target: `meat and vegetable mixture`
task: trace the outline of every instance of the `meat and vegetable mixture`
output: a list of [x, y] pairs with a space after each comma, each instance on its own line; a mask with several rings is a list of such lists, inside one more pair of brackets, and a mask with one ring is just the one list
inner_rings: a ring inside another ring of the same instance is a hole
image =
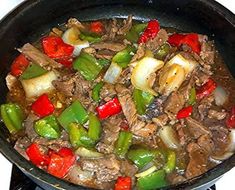
[[28, 43], [19, 48], [20, 55], [12, 62], [11, 69], [6, 78], [6, 83], [9, 90], [6, 104], [1, 105], [1, 116], [15, 143], [15, 149], [23, 156], [38, 167], [57, 177], [62, 178], [76, 184], [101, 189], [129, 190], [131, 189], [148, 190], [172, 184], [176, 184], [200, 175], [232, 155], [235, 147], [235, 84], [234, 80], [223, 63], [215, 48], [214, 44], [206, 35], [194, 33], [180, 33], [171, 28], [162, 28], [157, 20], [151, 20], [145, 23], [133, 21], [131, 16], [124, 20], [101, 20], [89, 22], [81, 22], [74, 18], [69, 19], [67, 23], [59, 28], [54, 28], [46, 35], [33, 44]]

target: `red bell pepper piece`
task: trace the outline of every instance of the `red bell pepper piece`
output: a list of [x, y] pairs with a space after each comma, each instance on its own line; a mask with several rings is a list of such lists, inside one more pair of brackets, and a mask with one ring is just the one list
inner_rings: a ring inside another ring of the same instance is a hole
[[193, 108], [192, 106], [187, 106], [189, 107], [185, 107], [180, 110], [177, 114], [176, 118], [179, 120], [180, 119], [186, 118], [190, 116], [192, 114]]
[[32, 104], [31, 108], [36, 115], [40, 117], [44, 117], [49, 115], [53, 113], [55, 109], [54, 106], [49, 99], [47, 95], [48, 94], [44, 94], [42, 95]]
[[208, 96], [215, 90], [217, 86], [215, 82], [215, 81], [210, 78], [209, 78], [207, 82], [197, 90], [196, 91], [196, 98], [200, 100], [201, 99]]
[[119, 98], [113, 98], [113, 99], [109, 101], [103, 105], [100, 106], [96, 108], [96, 110], [100, 119], [104, 119], [110, 116], [117, 114], [121, 112], [122, 108], [118, 99]]
[[52, 153], [50, 157], [50, 162], [49, 162], [47, 170], [48, 172], [49, 173], [57, 177], [62, 178], [66, 175], [71, 167], [75, 162], [76, 158], [71, 149], [65, 148], [63, 148], [59, 150], [58, 153]]
[[71, 57], [72, 54], [74, 50], [74, 47], [70, 45], [63, 42], [62, 38], [54, 36], [47, 36], [49, 37], [44, 37], [42, 40], [42, 46], [45, 53], [46, 54], [51, 58], [54, 58], [59, 59], [64, 58]]
[[61, 58], [63, 59], [58, 59], [57, 62], [63, 65], [68, 68], [71, 68], [72, 67], [73, 59], [74, 58]]
[[97, 21], [93, 21], [95, 22], [91, 22], [90, 27], [90, 31], [96, 33], [101, 33], [103, 31], [103, 27], [104, 27], [102, 23], [103, 22]]
[[199, 54], [201, 50], [201, 46], [198, 38], [198, 34], [194, 33], [190, 33], [192, 34], [174, 34], [170, 35], [168, 41], [170, 45], [174, 46], [179, 47], [184, 44], [188, 45], [191, 49], [194, 52], [198, 54]]
[[125, 177], [119, 176], [115, 184], [115, 186], [114, 190], [131, 190], [132, 184], [131, 178], [129, 177]]
[[38, 166], [47, 166], [49, 164], [49, 160], [50, 160], [48, 155], [44, 154], [40, 151], [39, 145], [36, 143], [32, 143], [26, 150], [26, 154], [27, 154], [29, 158], [32, 163]]
[[235, 106], [233, 106], [229, 115], [226, 120], [226, 124], [228, 128], [235, 128]]
[[140, 37], [138, 41], [139, 44], [144, 43], [145, 43], [149, 40], [155, 38], [158, 33], [160, 29], [160, 26], [158, 21], [156, 20], [153, 20], [149, 21], [147, 26], [146, 28]]
[[29, 62], [23, 54], [20, 54], [13, 62], [11, 66], [11, 74], [17, 77], [18, 75], [19, 77], [28, 66], [29, 64]]

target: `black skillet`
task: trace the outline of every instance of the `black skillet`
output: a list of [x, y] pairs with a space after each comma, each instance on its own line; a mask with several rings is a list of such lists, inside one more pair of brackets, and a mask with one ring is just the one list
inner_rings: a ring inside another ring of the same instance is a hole
[[[158, 19], [162, 26], [173, 27], [186, 32], [194, 32], [206, 34], [212, 39], [214, 39], [217, 47], [234, 77], [235, 75], [235, 15], [213, 0], [95, 0], [91, 1], [87, 0], [30, 0], [23, 3], [1, 21], [0, 26], [0, 89], [1, 95], [0, 100], [0, 104], [4, 103], [7, 90], [4, 79], [9, 69], [10, 64], [16, 55], [15, 47], [20, 47], [27, 42], [33, 42], [49, 29], [65, 22], [69, 17], [75, 17], [81, 20], [90, 20], [116, 17], [123, 18], [130, 14], [132, 14], [136, 20], [148, 20], [152, 18]], [[46, 189], [89, 189], [72, 184], [56, 178], [35, 167], [18, 154], [12, 147], [8, 140], [9, 135], [2, 122], [1, 124], [0, 131], [0, 150], [11, 162], [15, 164], [28, 176], [40, 186]], [[181, 184], [169, 187], [171, 189], [189, 189], [198, 188], [203, 189], [207, 187], [226, 172], [235, 166], [235, 154], [231, 157], [206, 173], [196, 178]]]

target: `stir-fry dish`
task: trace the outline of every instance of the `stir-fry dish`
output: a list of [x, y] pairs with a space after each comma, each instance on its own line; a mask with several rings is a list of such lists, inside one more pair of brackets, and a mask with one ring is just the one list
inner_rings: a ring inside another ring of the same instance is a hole
[[207, 36], [202, 34], [179, 32], [175, 29], [160, 26], [159, 22], [155, 19], [145, 23], [132, 20], [132, 15], [125, 19], [100, 20], [85, 22], [81, 22], [74, 18], [69, 19], [67, 23], [50, 31], [36, 42], [28, 43], [17, 49], [20, 53], [11, 64], [10, 71], [6, 77], [6, 84], [9, 90], [6, 103], [1, 106], [1, 117], [11, 135], [11, 139], [15, 144], [15, 149], [24, 157], [36, 166], [52, 175], [79, 185], [100, 189], [128, 190], [133, 189], [148, 190], [183, 182], [206, 172], [232, 155], [235, 149], [235, 82], [215, 48], [214, 42], [209, 40]]

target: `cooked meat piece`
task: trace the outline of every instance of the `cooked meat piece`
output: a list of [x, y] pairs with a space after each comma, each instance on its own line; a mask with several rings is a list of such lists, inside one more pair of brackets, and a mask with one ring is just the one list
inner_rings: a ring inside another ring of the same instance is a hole
[[145, 45], [144, 44], [140, 44], [137, 49], [136, 53], [132, 58], [130, 62], [132, 63], [142, 58], [143, 56], [144, 58], [145, 52]]
[[63, 33], [63, 31], [55, 27], [53, 28], [52, 29], [49, 35], [49, 36], [53, 36], [62, 37]]
[[120, 161], [116, 159], [114, 155], [109, 155], [103, 158], [93, 159], [81, 159], [80, 161], [81, 169], [89, 171], [94, 172], [96, 177], [99, 182], [109, 182], [117, 179], [117, 177], [121, 175], [120, 172]]
[[100, 95], [101, 99], [107, 101], [111, 100], [116, 94], [115, 88], [114, 85], [107, 83], [106, 82], [102, 88], [101, 87]]
[[154, 133], [156, 131], [157, 127], [155, 124], [145, 124], [145, 122], [138, 120], [137, 115], [137, 111], [135, 107], [134, 101], [132, 99], [132, 95], [130, 90], [119, 84], [117, 84], [115, 89], [116, 89], [119, 101], [122, 107], [122, 110], [125, 116], [130, 127], [131, 132], [136, 135], [139, 136], [147, 137]]
[[203, 72], [199, 72], [201, 71], [197, 72], [196, 71], [194, 78], [195, 76], [195, 82], [197, 86], [201, 86], [202, 85], [208, 80], [210, 76]]
[[79, 21], [75, 18], [70, 18], [67, 23], [66, 26], [66, 27], [70, 28], [75, 26], [76, 27], [79, 29], [80, 29], [84, 30], [85, 28], [85, 26]]
[[152, 120], [157, 126], [161, 126], [162, 127], [166, 125], [169, 120], [168, 116], [166, 115], [168, 114], [161, 114], [163, 115], [159, 115], [159, 116], [152, 119]]
[[10, 74], [8, 74], [5, 79], [6, 80], [6, 84], [9, 91], [15, 90], [14, 89], [15, 87], [17, 82], [17, 78], [14, 76]]
[[200, 57], [206, 62], [204, 63], [210, 64], [214, 64], [215, 54], [215, 50], [214, 43], [212, 41], [204, 40], [201, 43], [201, 48]]
[[111, 60], [116, 53], [116, 52], [106, 49], [102, 49], [100, 50], [95, 53], [95, 57], [99, 59], [106, 59]]
[[36, 48], [29, 43], [27, 43], [20, 49], [18, 49], [18, 51], [25, 55], [27, 58], [43, 67], [47, 67], [58, 68], [62, 67], [62, 64], [57, 63], [57, 62], [50, 58], [46, 55], [44, 54]]
[[175, 172], [172, 173], [171, 173], [167, 176], [167, 180], [172, 184], [176, 184], [181, 183], [187, 180], [186, 179], [186, 178], [179, 174]]
[[209, 158], [208, 152], [207, 152], [197, 144], [195, 143], [191, 143], [187, 146], [187, 150], [189, 153], [189, 159], [190, 157], [189, 163], [186, 170], [185, 175], [187, 179], [189, 179], [200, 175], [207, 171], [208, 158]]
[[199, 105], [195, 107], [197, 107], [197, 108], [193, 114], [194, 117], [195, 115], [195, 118], [202, 121], [202, 119], [203, 121], [205, 117], [207, 117], [209, 109], [211, 108], [212, 104], [213, 100], [214, 102], [214, 97], [212, 94], [211, 96], [204, 98], [200, 103], [199, 101]]
[[155, 98], [153, 102], [149, 105], [146, 111], [145, 117], [150, 120], [153, 118], [158, 117], [161, 113], [162, 115], [163, 109], [163, 104], [166, 99], [166, 97], [162, 96]]
[[194, 76], [193, 76], [188, 80], [184, 81], [182, 85], [180, 87], [178, 91], [180, 95], [181, 94], [182, 94], [186, 102], [187, 101], [188, 101], [191, 89], [193, 88], [195, 79], [194, 80]]
[[31, 143], [30, 139], [29, 138], [25, 136], [26, 137], [19, 138], [16, 142], [14, 148], [16, 151], [17, 149], [17, 152], [21, 154], [25, 159], [29, 160], [29, 159], [25, 151], [27, 148]]
[[138, 169], [138, 167], [134, 165], [127, 160], [121, 160], [121, 170], [120, 170], [123, 175], [126, 176], [133, 176], [137, 173]]
[[190, 117], [189, 117], [184, 120], [186, 120], [186, 124], [192, 136], [196, 139], [200, 137], [202, 135], [206, 134], [210, 136], [212, 136], [212, 134], [210, 130], [200, 122]]
[[170, 119], [175, 119], [176, 114], [183, 108], [186, 101], [183, 95], [184, 94], [181, 94], [177, 91], [176, 91], [172, 93], [167, 99], [164, 104], [164, 112], [167, 113]]
[[91, 44], [91, 47], [95, 48], [96, 50], [100, 50], [105, 49], [110, 50], [116, 52], [118, 52], [124, 49], [125, 49], [126, 46], [124, 44], [116, 42], [108, 41], [104, 42], [99, 42]]
[[100, 141], [96, 146], [97, 150], [100, 152], [107, 154], [112, 153], [114, 149], [114, 145], [116, 141], [118, 138], [119, 133], [120, 129], [120, 126], [123, 120], [122, 116], [119, 114], [120, 115], [115, 115], [110, 117], [103, 121], [102, 125], [103, 129], [103, 133]]
[[130, 86], [131, 84], [130, 80], [131, 76], [130, 67], [126, 67], [128, 68], [123, 69], [120, 75], [117, 80], [117, 83], [123, 84], [125, 86], [129, 88], [131, 88], [134, 86]]
[[105, 27], [106, 33], [103, 37], [102, 35], [102, 40], [114, 40], [116, 36], [119, 29], [119, 27], [117, 25], [117, 19], [114, 18], [111, 22], [111, 23], [106, 24]]
[[197, 141], [197, 143], [200, 147], [204, 149], [210, 154], [214, 151], [215, 147], [214, 143], [212, 139], [209, 135], [203, 135], [199, 137]]
[[162, 143], [162, 142], [160, 138], [160, 137], [155, 134], [153, 135], [151, 135], [147, 137], [145, 137], [133, 135], [132, 144], [140, 145], [143, 144], [147, 145], [147, 147], [152, 148], [158, 148], [160, 143], [161, 145]]
[[34, 122], [40, 118], [35, 115], [30, 113], [24, 122], [25, 132], [27, 136], [31, 139], [33, 139], [39, 135], [35, 132], [33, 125], [34, 127]]
[[118, 30], [117, 34], [120, 35], [124, 35], [131, 29], [132, 25], [132, 15], [129, 15], [128, 18], [123, 21], [123, 26]]
[[227, 114], [225, 111], [225, 110], [220, 111], [222, 112], [210, 109], [208, 112], [208, 116], [209, 118], [213, 118], [219, 120], [221, 120], [225, 119], [225, 118]]
[[173, 127], [175, 127], [178, 137], [179, 140], [181, 145], [184, 146], [188, 144], [191, 140], [191, 135], [187, 126], [183, 125], [179, 123], [178, 123]]
[[168, 35], [165, 29], [160, 29], [160, 30], [155, 38], [151, 39], [146, 42], [146, 46], [149, 50], [154, 51], [155, 51], [168, 40]]

